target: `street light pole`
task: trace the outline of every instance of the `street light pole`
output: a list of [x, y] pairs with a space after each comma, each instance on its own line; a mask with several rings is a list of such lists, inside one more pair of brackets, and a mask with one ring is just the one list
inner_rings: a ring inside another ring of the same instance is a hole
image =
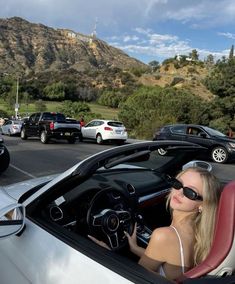
[[16, 97], [15, 110], [15, 118], [17, 119], [18, 118], [18, 114], [19, 106], [18, 99], [19, 85], [19, 78], [17, 75], [16, 93]]

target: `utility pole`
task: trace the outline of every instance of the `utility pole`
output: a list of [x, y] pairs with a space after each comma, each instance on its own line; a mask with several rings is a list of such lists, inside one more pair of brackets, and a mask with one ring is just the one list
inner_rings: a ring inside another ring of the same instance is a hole
[[16, 88], [16, 96], [15, 111], [15, 118], [17, 119], [18, 118], [18, 114], [19, 106], [18, 99], [19, 85], [19, 78], [17, 75]]

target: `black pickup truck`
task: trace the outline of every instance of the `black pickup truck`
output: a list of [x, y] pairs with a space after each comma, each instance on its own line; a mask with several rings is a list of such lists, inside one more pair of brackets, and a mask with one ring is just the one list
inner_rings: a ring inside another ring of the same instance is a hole
[[59, 139], [63, 139], [67, 140], [71, 144], [75, 143], [76, 138], [81, 139], [81, 131], [80, 124], [75, 121], [77, 120], [66, 119], [65, 115], [61, 113], [53, 112], [37, 112], [39, 113], [34, 113], [27, 119], [25, 119], [21, 129], [21, 139], [25, 140], [29, 137], [40, 137], [41, 142], [45, 144], [48, 143], [51, 138]]

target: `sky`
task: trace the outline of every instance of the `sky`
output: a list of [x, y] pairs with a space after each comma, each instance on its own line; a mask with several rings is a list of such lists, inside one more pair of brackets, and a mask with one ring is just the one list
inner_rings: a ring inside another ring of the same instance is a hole
[[235, 41], [235, 0], [6, 0], [0, 0], [0, 18], [8, 18], [16, 16], [21, 17], [30, 22], [35, 23], [40, 23], [53, 28], [61, 28], [70, 29], [76, 32], [88, 35], [95, 31], [98, 38], [122, 50], [129, 55], [147, 64], [154, 60], [161, 62], [165, 59], [179, 55], [188, 55], [193, 49], [197, 50], [200, 59], [203, 60], [211, 53], [216, 60], [224, 56], [228, 56], [230, 50]]

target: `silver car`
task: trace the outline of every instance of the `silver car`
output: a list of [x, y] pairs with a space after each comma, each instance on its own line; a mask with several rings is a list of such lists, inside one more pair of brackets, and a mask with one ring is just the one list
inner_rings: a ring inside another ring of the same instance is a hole
[[[147, 245], [153, 228], [169, 223], [170, 213], [165, 210], [166, 196], [171, 188], [165, 177], [168, 173], [175, 175], [185, 164], [195, 158], [196, 154], [205, 150], [201, 146], [185, 142], [175, 141], [150, 141], [131, 144], [120, 147], [114, 147], [91, 156], [80, 162], [62, 174], [34, 179], [7, 186], [0, 188], [0, 283], [5, 284], [15, 283], [20, 284], [31, 283], [35, 284], [94, 283], [106, 284], [113, 283], [123, 284], [134, 283], [173, 283], [162, 277], [144, 269], [130, 253], [126, 236], [124, 230], [132, 234], [135, 222], [137, 222], [137, 233], [138, 241], [143, 247]], [[110, 251], [99, 246], [88, 238], [89, 234], [105, 242], [110, 247]], [[163, 146], [168, 149], [168, 157], [160, 157], [157, 150]]]
[[23, 122], [20, 120], [8, 120], [1, 126], [2, 132], [2, 134], [9, 135], [20, 135], [22, 124]]

